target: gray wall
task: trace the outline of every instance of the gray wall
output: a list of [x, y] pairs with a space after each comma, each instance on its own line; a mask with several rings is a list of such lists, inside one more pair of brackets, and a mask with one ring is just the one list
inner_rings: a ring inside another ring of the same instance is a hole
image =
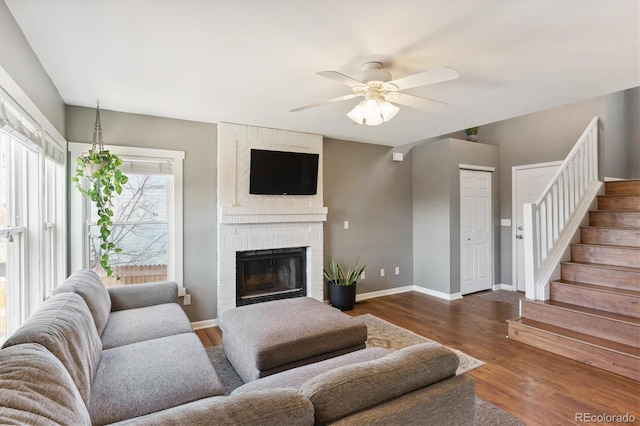
[[428, 142], [423, 145], [416, 146], [412, 149], [413, 177], [413, 257], [414, 261], [413, 278], [413, 284], [447, 294], [451, 294], [451, 238], [450, 234], [451, 222], [451, 201], [450, 186], [451, 174], [449, 168], [449, 148], [448, 139]]
[[426, 288], [447, 294], [460, 293], [460, 164], [491, 167], [497, 168], [492, 174], [492, 181], [494, 236], [494, 283], [500, 283], [500, 253], [498, 203], [499, 199], [499, 173], [498, 166], [499, 158], [498, 147], [448, 138], [413, 146], [413, 237], [414, 285]]
[[[639, 139], [640, 113], [638, 106], [639, 88], [632, 89], [556, 108], [482, 126], [479, 130], [479, 137], [481, 142], [498, 146], [500, 151], [500, 218], [512, 218], [512, 205], [511, 170], [513, 166], [561, 160], [565, 158], [593, 117], [597, 115], [600, 119], [600, 129], [599, 136], [604, 157], [604, 166], [601, 170], [601, 174], [608, 177], [625, 178], [640, 178], [640, 143]], [[510, 227], [501, 227], [501, 276], [503, 284], [512, 284], [512, 236]]]
[[60, 133], [65, 137], [65, 105], [59, 93], [33, 51], [13, 17], [4, 0], [0, 0], [0, 64]]
[[[101, 120], [105, 144], [185, 151], [184, 170], [184, 232], [184, 285], [192, 296], [192, 304], [184, 308], [191, 321], [198, 321], [216, 318], [216, 264], [217, 252], [216, 248], [217, 228], [216, 205], [217, 126], [212, 124], [101, 110]], [[82, 107], [68, 106], [66, 111], [67, 121], [67, 139], [71, 142], [91, 142], [95, 117], [95, 109]]]
[[[411, 154], [406, 155], [403, 162], [392, 162], [392, 149], [388, 147], [361, 143], [325, 139], [323, 152], [324, 170], [324, 203], [328, 208], [328, 219], [324, 226], [324, 250], [325, 266], [329, 256], [346, 263], [354, 262], [359, 255], [362, 263], [367, 263], [366, 279], [358, 281], [357, 293], [364, 293], [412, 285], [412, 204]], [[344, 221], [350, 221], [350, 229], [344, 230]], [[395, 267], [400, 267], [400, 275], [395, 275]], [[385, 277], [380, 277], [380, 271], [385, 268]]]
[[628, 159], [628, 177], [633, 178], [640, 179], [640, 87], [626, 92], [625, 100], [626, 124], [627, 131], [626, 138], [630, 145]]

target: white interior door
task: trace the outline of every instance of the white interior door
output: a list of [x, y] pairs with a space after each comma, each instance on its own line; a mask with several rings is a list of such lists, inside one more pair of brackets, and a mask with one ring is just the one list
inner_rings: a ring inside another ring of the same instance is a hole
[[520, 291], [525, 291], [524, 270], [523, 215], [523, 204], [528, 203], [534, 203], [540, 195], [559, 167], [560, 162], [554, 162], [550, 163], [545, 163], [513, 167], [512, 177], [513, 193], [512, 197], [514, 222], [512, 233], [515, 241], [512, 252], [516, 254], [513, 257], [513, 276], [516, 289]]
[[461, 271], [461, 291], [463, 295], [492, 288], [493, 282], [492, 216], [491, 211], [491, 173], [486, 171], [460, 170], [460, 217], [461, 255], [460, 259]]

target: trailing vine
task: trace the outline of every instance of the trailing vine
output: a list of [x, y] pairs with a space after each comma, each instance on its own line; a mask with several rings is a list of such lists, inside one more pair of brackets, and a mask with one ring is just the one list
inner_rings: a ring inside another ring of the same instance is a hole
[[[110, 253], [119, 253], [123, 250], [115, 245], [111, 238], [114, 215], [112, 197], [121, 194], [123, 185], [127, 183], [128, 177], [122, 173], [119, 167], [123, 162], [118, 156], [103, 148], [99, 110], [99, 104], [96, 111], [96, 121], [93, 145], [91, 149], [77, 159], [75, 175], [72, 179], [77, 189], [94, 203], [97, 209], [100, 245], [102, 252], [99, 263], [109, 277], [113, 275], [113, 270], [110, 264]], [[83, 184], [83, 176], [89, 182], [88, 189]], [[116, 279], [120, 278], [116, 274]]]

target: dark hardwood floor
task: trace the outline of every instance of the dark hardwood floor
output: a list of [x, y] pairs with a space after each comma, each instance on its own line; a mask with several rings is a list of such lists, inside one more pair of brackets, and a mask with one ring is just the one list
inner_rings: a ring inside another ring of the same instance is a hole
[[[628, 415], [635, 416], [636, 424], [640, 423], [640, 382], [626, 378], [534, 348], [507, 339], [507, 320], [518, 317], [518, 306], [482, 297], [482, 293], [471, 295], [455, 301], [447, 301], [413, 292], [360, 301], [349, 314], [354, 316], [368, 313], [480, 359], [487, 364], [467, 373], [476, 380], [476, 392], [478, 396], [510, 413], [528, 425], [553, 425], [584, 424], [576, 416]], [[196, 331], [205, 346], [220, 345], [221, 341], [220, 330], [216, 327]], [[605, 421], [590, 424], [613, 424]]]

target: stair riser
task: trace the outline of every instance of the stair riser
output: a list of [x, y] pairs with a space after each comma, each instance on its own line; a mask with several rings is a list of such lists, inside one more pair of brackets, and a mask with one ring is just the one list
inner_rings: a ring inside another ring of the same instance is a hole
[[604, 286], [615, 288], [640, 291], [640, 271], [634, 271], [610, 269], [596, 267], [588, 265], [566, 264], [561, 264], [561, 280], [579, 282]]
[[635, 357], [606, 349], [550, 333], [544, 331], [510, 322], [508, 328], [509, 339], [536, 347], [598, 368], [636, 380], [640, 380], [640, 370], [637, 368], [639, 360]]
[[571, 250], [571, 256], [573, 261], [588, 263], [604, 264], [609, 265], [632, 267], [636, 267], [640, 266], [640, 249], [633, 247], [592, 246], [588, 246], [572, 245]]
[[578, 332], [636, 347], [640, 347], [640, 326], [635, 324], [612, 320], [613, 319], [591, 315], [580, 312], [559, 308], [555, 306], [531, 302], [532, 301], [522, 300], [522, 316], [526, 318], [553, 325]]
[[632, 295], [600, 291], [572, 285], [555, 282], [551, 282], [550, 289], [550, 299], [557, 301], [586, 307], [640, 318], [640, 297]]
[[605, 194], [610, 195], [628, 195], [626, 194], [635, 195], [640, 195], [640, 181], [637, 180], [633, 181], [623, 181], [605, 182]]
[[623, 227], [640, 228], [640, 212], [632, 212], [628, 211], [624, 212], [595, 211], [589, 212], [589, 226], [614, 227]]
[[614, 196], [599, 196], [597, 202], [598, 210], [603, 211], [603, 210], [632, 211], [640, 211], [640, 195], [616, 195]]
[[581, 228], [581, 243], [586, 244], [596, 244], [621, 246], [640, 247], [640, 229], [624, 229], [602, 228]]

